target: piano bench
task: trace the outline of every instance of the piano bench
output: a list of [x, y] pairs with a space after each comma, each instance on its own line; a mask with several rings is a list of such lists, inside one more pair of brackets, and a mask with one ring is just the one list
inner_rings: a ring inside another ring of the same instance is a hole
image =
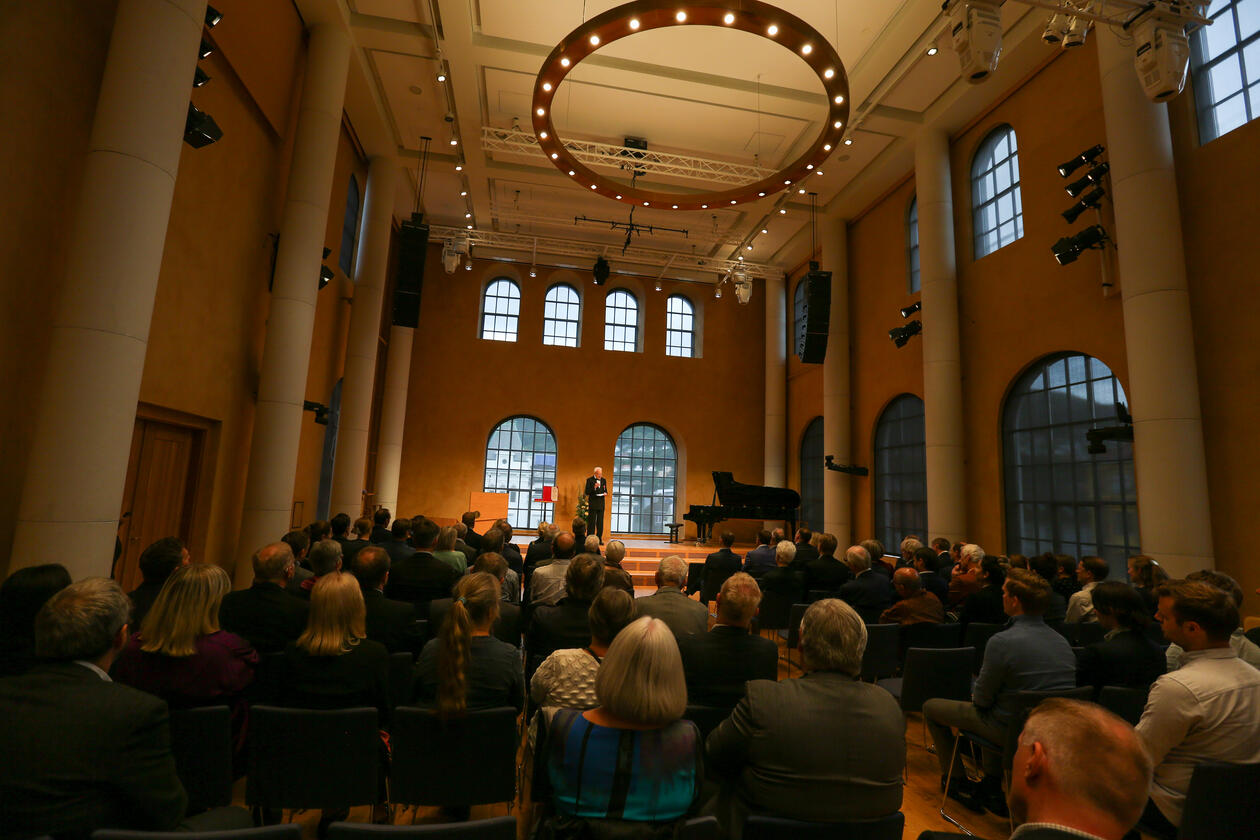
[[666, 527], [668, 528], [670, 533], [669, 540], [670, 543], [680, 543], [679, 531], [684, 527], [685, 523], [679, 522], [672, 522], [670, 523], [666, 523]]

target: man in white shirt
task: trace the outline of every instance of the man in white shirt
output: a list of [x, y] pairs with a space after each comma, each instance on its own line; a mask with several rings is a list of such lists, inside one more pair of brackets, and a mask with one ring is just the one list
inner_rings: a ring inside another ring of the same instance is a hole
[[1108, 573], [1108, 566], [1105, 560], [1096, 556], [1082, 557], [1076, 572], [1078, 581], [1082, 584], [1082, 588], [1071, 596], [1068, 601], [1065, 622], [1097, 622], [1092, 602], [1092, 591], [1099, 581], [1106, 580]]
[[1141, 821], [1150, 828], [1167, 832], [1180, 824], [1185, 800], [1194, 766], [1203, 761], [1252, 763], [1260, 761], [1260, 672], [1240, 660], [1230, 645], [1230, 636], [1239, 624], [1239, 613], [1232, 599], [1222, 591], [1203, 581], [1178, 581], [1161, 586], [1157, 591], [1159, 608], [1156, 616], [1167, 639], [1185, 651], [1182, 667], [1159, 678], [1152, 687], [1146, 707], [1137, 729], [1156, 767], [1148, 805]]

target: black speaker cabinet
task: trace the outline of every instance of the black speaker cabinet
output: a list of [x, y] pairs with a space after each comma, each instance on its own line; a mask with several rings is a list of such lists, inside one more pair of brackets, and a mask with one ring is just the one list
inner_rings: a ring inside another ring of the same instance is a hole
[[803, 363], [814, 364], [821, 364], [825, 359], [829, 329], [831, 276], [831, 271], [811, 270], [802, 281], [805, 285], [805, 328], [797, 337], [796, 353]]
[[425, 267], [429, 234], [429, 225], [421, 221], [417, 213], [409, 220], [402, 223], [399, 233], [399, 255], [393, 302], [392, 321], [394, 325], [414, 328], [418, 326], [420, 298]]

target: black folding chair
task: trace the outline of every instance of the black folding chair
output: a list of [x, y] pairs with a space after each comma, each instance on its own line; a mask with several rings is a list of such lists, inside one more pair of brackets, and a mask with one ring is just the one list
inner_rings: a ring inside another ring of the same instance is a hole
[[908, 648], [957, 648], [962, 646], [963, 625], [955, 623], [929, 622], [920, 622], [901, 626], [899, 645], [899, 656], [903, 661]]
[[873, 682], [882, 678], [895, 676], [898, 668], [898, 648], [900, 624], [866, 624], [867, 642], [863, 655], [860, 678], [865, 681]]
[[388, 681], [390, 705], [392, 709], [410, 703], [412, 699], [414, 683], [414, 671], [415, 659], [412, 653], [405, 651], [401, 651], [390, 654], [388, 666]]
[[901, 840], [905, 822], [904, 814], [899, 811], [883, 817], [839, 822], [810, 822], [759, 815], [751, 815], [746, 818], [743, 829], [743, 840], [839, 840]]
[[1148, 691], [1131, 687], [1109, 686], [1102, 686], [1097, 699], [1097, 703], [1133, 725], [1137, 724], [1141, 718], [1148, 696]]
[[972, 674], [978, 674], [983, 661], [984, 652], [988, 642], [991, 637], [1005, 628], [1005, 624], [974, 622], [967, 625], [963, 639], [963, 645], [974, 648], [975, 652], [972, 667]]
[[689, 596], [694, 593], [700, 592], [703, 586], [704, 568], [704, 562], [692, 562], [688, 564], [688, 574], [685, 589], [685, 594]]
[[1182, 840], [1200, 840], [1204, 838], [1239, 838], [1254, 836], [1260, 821], [1260, 798], [1255, 793], [1260, 790], [1260, 763], [1238, 764], [1215, 762], [1202, 762], [1194, 768], [1186, 798], [1178, 836]]
[[513, 801], [516, 790], [516, 752], [520, 742], [515, 709], [508, 707], [469, 712], [463, 716], [443, 720], [433, 712], [405, 706], [395, 710], [391, 732], [392, 760], [390, 776], [390, 798], [394, 804], [457, 807]]
[[[802, 603], [791, 604], [789, 611], [787, 628], [779, 631], [780, 637], [784, 639], [787, 651], [788, 677], [790, 677], [792, 664], [791, 651], [799, 647], [800, 637], [800, 628], [804, 614], [809, 605]], [[803, 664], [798, 666], [803, 671]]]
[[[901, 677], [881, 679], [876, 683], [890, 692], [898, 702], [903, 712], [921, 712], [925, 701], [936, 698], [959, 700], [969, 700], [971, 691], [970, 665], [974, 654], [971, 648], [915, 648], [907, 650]], [[923, 746], [931, 751], [926, 734], [926, 721], [924, 721]]]
[[156, 832], [109, 829], [98, 829], [91, 834], [91, 840], [301, 840], [301, 825], [294, 823], [289, 823], [232, 830], [199, 832], [195, 831]]
[[448, 823], [409, 825], [380, 825], [365, 823], [335, 822], [329, 828], [326, 840], [515, 840], [517, 821], [515, 815], [473, 821]]
[[259, 705], [251, 710], [249, 742], [249, 772], [246, 793], [246, 803], [266, 810], [280, 808], [298, 809], [341, 810], [360, 805], [377, 803], [379, 796], [380, 742], [377, 711], [374, 707], [339, 710], [316, 710], [281, 708]]
[[211, 808], [231, 805], [233, 778], [233, 741], [231, 727], [231, 711], [227, 705], [172, 710], [170, 714], [171, 750], [175, 759], [176, 771], [188, 795], [187, 814], [196, 814]]

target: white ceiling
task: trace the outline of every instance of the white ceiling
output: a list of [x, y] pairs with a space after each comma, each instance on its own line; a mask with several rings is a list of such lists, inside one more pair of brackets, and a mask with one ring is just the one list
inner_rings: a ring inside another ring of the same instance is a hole
[[[482, 151], [484, 126], [530, 131], [530, 96], [540, 64], [556, 43], [584, 21], [618, 4], [607, 0], [335, 0], [358, 48], [347, 95], [347, 113], [369, 154], [397, 154], [407, 167], [409, 195], [399, 196], [399, 216], [411, 211], [422, 134], [432, 138], [423, 206], [433, 224], [585, 241], [606, 246], [614, 271], [625, 233], [573, 221], [578, 215], [625, 222], [631, 207], [594, 195], [559, 171], [538, 151]], [[809, 146], [821, 130], [827, 107], [818, 78], [795, 53], [749, 33], [688, 25], [634, 35], [609, 45], [574, 69], [556, 92], [552, 111], [561, 138], [621, 145], [626, 136], [645, 138], [653, 150], [734, 163], [779, 167]], [[926, 124], [957, 130], [1051, 53], [1037, 38], [1045, 14], [1016, 3], [1004, 4], [1005, 48], [999, 72], [979, 87], [959, 80], [958, 61], [947, 43], [938, 0], [777, 0], [776, 5], [808, 22], [835, 46], [850, 77], [850, 146], [840, 146], [811, 181], [820, 208], [851, 218], [912, 170], [914, 136]], [[808, 197], [793, 194], [778, 214], [780, 195], [717, 212], [636, 208], [634, 222], [687, 230], [636, 237], [638, 247], [731, 260], [738, 254], [788, 270], [808, 259]], [[691, 192], [708, 189], [704, 182], [683, 178], [649, 177], [640, 187]], [[295, 0], [306, 18], [331, 0]], [[446, 84], [436, 81], [438, 51], [450, 69]], [[674, 269], [670, 275], [712, 282], [717, 277]], [[943, 49], [931, 58], [925, 48], [938, 40]], [[740, 249], [753, 236], [754, 252]], [[448, 145], [454, 128], [461, 143]], [[462, 153], [464, 171], [453, 169]], [[551, 263], [543, 249], [536, 260]]]

